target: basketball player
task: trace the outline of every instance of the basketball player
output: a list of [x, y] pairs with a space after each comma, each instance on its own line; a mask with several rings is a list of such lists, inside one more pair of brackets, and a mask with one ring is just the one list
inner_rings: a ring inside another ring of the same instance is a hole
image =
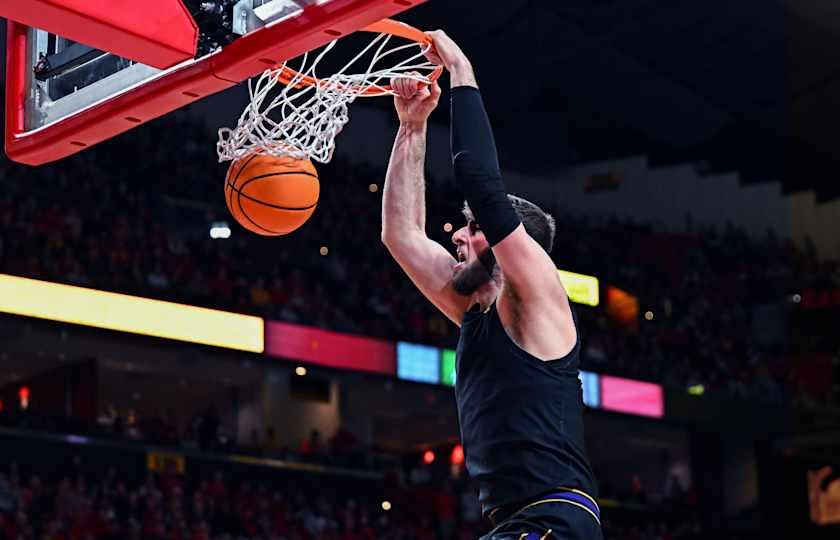
[[507, 195], [500, 172], [494, 140], [471, 65], [461, 49], [442, 31], [429, 32], [435, 47], [429, 58], [448, 69], [451, 86], [451, 150], [456, 183], [467, 200], [463, 211], [467, 224], [452, 234], [457, 260], [441, 245], [427, 238], [425, 231], [424, 163], [427, 118], [437, 104], [441, 92], [438, 85], [424, 86], [406, 78], [394, 79], [395, 106], [400, 122], [385, 181], [382, 218], [382, 241], [422, 293], [461, 329], [457, 350], [455, 394], [467, 469], [479, 485], [479, 499], [484, 513], [494, 528], [484, 539], [545, 540], [596, 540], [602, 538], [594, 477], [583, 449], [582, 393], [578, 375], [580, 344], [574, 315], [551, 258], [555, 220], [530, 201]]

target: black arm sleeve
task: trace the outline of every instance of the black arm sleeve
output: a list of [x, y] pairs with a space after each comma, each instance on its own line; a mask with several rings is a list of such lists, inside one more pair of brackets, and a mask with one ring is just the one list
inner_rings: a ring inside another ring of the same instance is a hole
[[464, 195], [475, 217], [491, 246], [495, 245], [509, 235], [521, 223], [506, 193], [498, 162], [497, 152], [491, 127], [478, 89], [470, 86], [458, 86], [451, 90], [451, 147], [453, 166], [457, 185]]

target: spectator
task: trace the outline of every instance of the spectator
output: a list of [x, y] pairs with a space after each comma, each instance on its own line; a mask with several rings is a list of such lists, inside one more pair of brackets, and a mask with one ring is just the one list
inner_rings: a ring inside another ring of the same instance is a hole
[[311, 461], [322, 461], [325, 454], [325, 448], [321, 436], [320, 431], [316, 429], [312, 429], [308, 438], [304, 439], [301, 445], [301, 453], [304, 458]]

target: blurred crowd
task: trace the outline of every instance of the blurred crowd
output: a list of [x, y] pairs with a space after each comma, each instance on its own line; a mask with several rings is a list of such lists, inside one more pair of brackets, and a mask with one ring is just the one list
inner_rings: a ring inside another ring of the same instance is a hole
[[[208, 474], [179, 474], [172, 467], [166, 472], [150, 472], [135, 481], [112, 466], [99, 465], [97, 475], [84, 470], [84, 463], [76, 455], [58, 470], [42, 470], [28, 465], [25, 475], [13, 461], [0, 466], [0, 540], [282, 540], [473, 540], [488, 530], [488, 523], [481, 518], [472, 484], [455, 482], [402, 486], [387, 481], [382, 485], [363, 480], [332, 483], [333, 478], [290, 481], [280, 471], [259, 482], [218, 469]], [[700, 538], [693, 521], [676, 522], [674, 516], [654, 518], [640, 511], [605, 519], [605, 533], [611, 540], [670, 540]], [[325, 481], [331, 486], [324, 490]]]
[[211, 405], [195, 415], [185, 429], [180, 430], [170, 414], [160, 414], [154, 411], [144, 415], [132, 407], [121, 413], [113, 405], [107, 405], [94, 423], [69, 415], [51, 414], [17, 406], [0, 407], [0, 426], [40, 432], [66, 433], [108, 441], [149, 444], [159, 447], [174, 447], [205, 452], [256, 456], [287, 461], [361, 470], [381, 470], [399, 460], [398, 456], [392, 453], [381, 453], [363, 443], [341, 424], [331, 433], [324, 435], [317, 429], [312, 429], [300, 441], [282, 442], [274, 426], [268, 425], [261, 433], [253, 429], [248, 440], [239, 440], [225, 427], [215, 406]]
[[[452, 347], [458, 331], [420, 295], [380, 243], [380, 208], [384, 166], [356, 165], [338, 156], [331, 164], [319, 167], [322, 188], [318, 210], [300, 230], [282, 238], [265, 238], [246, 232], [229, 218], [222, 195], [225, 166], [217, 163], [213, 133], [186, 115], [171, 115], [56, 164], [33, 168], [0, 160], [0, 272], [243, 312], [345, 332]], [[554, 257], [559, 267], [598, 276], [602, 283], [617, 287], [637, 298], [640, 308], [634, 324], [617, 323], [604, 308], [579, 307], [585, 344], [585, 362], [590, 369], [678, 385], [699, 385], [754, 397], [782, 399], [786, 393], [784, 361], [791, 346], [784, 322], [792, 293], [804, 287], [838, 286], [838, 265], [819, 260], [815, 252], [770, 234], [761, 239], [750, 238], [733, 225], [721, 231], [688, 222], [685, 233], [666, 232], [660, 226], [613, 219], [593, 219], [538, 200], [559, 219]], [[451, 247], [444, 223], [460, 227], [459, 196], [441, 187], [429, 194], [427, 223], [430, 236]], [[227, 221], [233, 230], [230, 239], [212, 240], [207, 233], [212, 222]]]
[[136, 484], [123, 480], [113, 467], [97, 478], [80, 474], [73, 476], [65, 475], [53, 483], [34, 474], [23, 482], [13, 466], [10, 474], [0, 476], [0, 540], [89, 540], [112, 539], [199, 540], [243, 538], [254, 539], [322, 539], [429, 538], [432, 533], [429, 523], [406, 524], [399, 512], [387, 513], [381, 508], [381, 501], [371, 501], [363, 492], [358, 499], [339, 499], [332, 493], [240, 482], [229, 481], [221, 471], [190, 484], [176, 474], [149, 474], [145, 480]]

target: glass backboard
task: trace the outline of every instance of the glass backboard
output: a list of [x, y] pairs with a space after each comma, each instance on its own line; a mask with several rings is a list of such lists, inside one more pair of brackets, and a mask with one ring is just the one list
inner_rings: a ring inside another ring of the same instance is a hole
[[10, 21], [7, 28], [6, 152], [12, 160], [35, 165], [63, 158], [208, 95], [224, 90], [278, 63], [316, 48], [378, 20], [389, 17], [426, 1], [415, 0], [183, 0], [199, 29], [195, 56], [165, 69], [155, 68], [53, 33]]

